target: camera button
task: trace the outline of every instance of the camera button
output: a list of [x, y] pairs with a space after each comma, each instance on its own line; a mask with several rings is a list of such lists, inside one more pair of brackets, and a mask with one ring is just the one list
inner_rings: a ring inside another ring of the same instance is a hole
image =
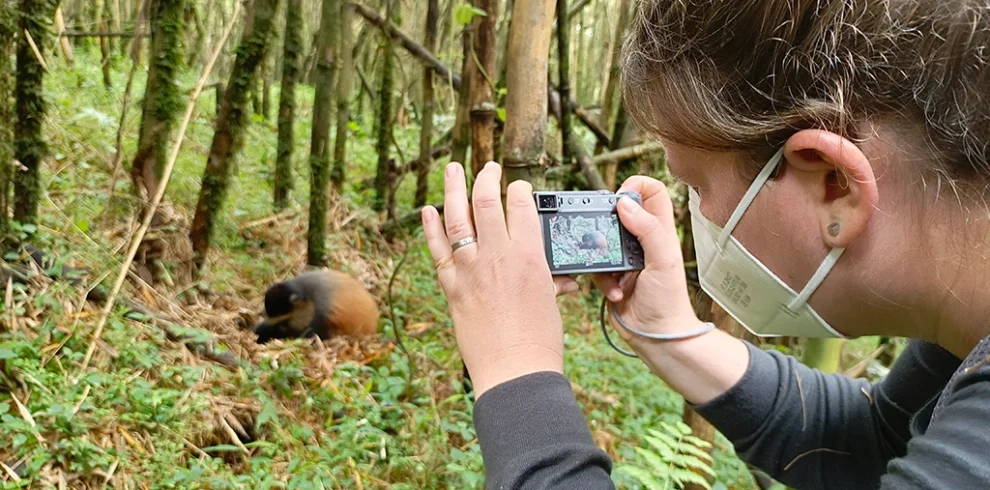
[[568, 198], [568, 204], [573, 204], [574, 202], [574, 198]]
[[586, 197], [586, 198], [583, 199], [583, 203], [585, 204], [589, 204], [591, 203], [591, 199]]
[[609, 199], [608, 197], [608, 203], [611, 204], [615, 204], [615, 202], [616, 202], [614, 197], [610, 197]]

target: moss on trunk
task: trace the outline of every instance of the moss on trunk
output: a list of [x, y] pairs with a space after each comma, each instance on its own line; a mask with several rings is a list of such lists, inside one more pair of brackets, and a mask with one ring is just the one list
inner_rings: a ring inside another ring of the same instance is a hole
[[[392, 111], [392, 102], [394, 83], [393, 67], [395, 55], [393, 42], [388, 34], [383, 34], [384, 53], [382, 57], [381, 82], [380, 81], [376, 150], [378, 154], [378, 161], [375, 179], [375, 192], [374, 209], [379, 212], [388, 208], [390, 159], [389, 153]], [[385, 0], [387, 4], [386, 20], [395, 26], [395, 16], [397, 18], [398, 0]]]
[[[17, 48], [17, 73], [16, 90], [15, 157], [24, 168], [13, 173], [14, 195], [14, 219], [22, 223], [36, 223], [40, 193], [40, 168], [48, 154], [48, 147], [42, 135], [42, 128], [46, 115], [46, 104], [43, 92], [43, 82], [45, 70], [32, 48], [22, 37]], [[21, 0], [20, 33], [28, 32], [38, 49], [49, 45], [51, 25], [57, 4], [57, 0]]]
[[281, 88], [279, 104], [277, 154], [274, 187], [274, 206], [278, 211], [287, 207], [289, 196], [293, 187], [292, 170], [292, 159], [294, 144], [294, 134], [293, 130], [296, 104], [296, 86], [299, 73], [299, 62], [302, 52], [301, 30], [302, 26], [302, 0], [287, 0]]
[[255, 0], [252, 16], [238, 46], [233, 69], [226, 87], [219, 117], [216, 124], [216, 130], [202, 179], [202, 185], [190, 234], [190, 238], [195, 255], [194, 262], [197, 273], [201, 270], [210, 246], [212, 232], [216, 215], [224, 203], [234, 162], [244, 143], [244, 130], [248, 120], [247, 99], [258, 68], [270, 43], [275, 15], [281, 0]]
[[184, 0], [153, 0], [149, 12], [151, 23], [151, 53], [139, 135], [138, 148], [131, 170], [131, 176], [136, 192], [146, 201], [150, 201], [157, 191], [168, 156], [172, 133], [183, 108], [183, 95], [177, 78], [183, 67]]
[[[14, 81], [13, 77], [14, 69], [11, 56], [14, 43], [14, 34], [16, 30], [16, 4], [11, 0], [0, 0], [0, 121], [10, 121], [14, 119]], [[0, 127], [0, 241], [4, 240], [8, 227], [8, 216], [10, 205], [10, 182], [14, 152], [14, 135], [12, 125], [3, 123]]]
[[350, 114], [348, 106], [352, 88], [353, 60], [353, 51], [351, 47], [352, 27], [352, 8], [345, 5], [341, 10], [339, 35], [338, 36], [338, 58], [340, 67], [337, 71], [339, 77], [337, 81], [337, 117], [334, 156], [334, 164], [331, 176], [331, 181], [339, 193], [343, 185], [346, 175], [346, 145], [348, 137]]
[[318, 34], [315, 68], [316, 91], [313, 109], [313, 119], [310, 154], [310, 200], [307, 263], [311, 265], [323, 265], [326, 261], [326, 230], [329, 172], [330, 161], [329, 138], [333, 94], [332, 85], [333, 79], [332, 66], [334, 62], [334, 25], [339, 16], [339, 0], [323, 0], [320, 27]]

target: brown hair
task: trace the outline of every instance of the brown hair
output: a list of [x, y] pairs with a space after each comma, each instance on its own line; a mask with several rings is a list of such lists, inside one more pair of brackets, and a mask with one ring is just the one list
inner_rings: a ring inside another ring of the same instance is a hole
[[630, 114], [640, 128], [674, 142], [702, 149], [753, 152], [780, 144], [798, 129], [824, 128], [856, 139], [855, 127], [870, 121], [912, 122], [927, 143], [935, 170], [941, 175], [972, 182], [990, 180], [987, 158], [990, 130], [990, 0], [639, 0], [638, 14], [624, 44], [624, 99]]

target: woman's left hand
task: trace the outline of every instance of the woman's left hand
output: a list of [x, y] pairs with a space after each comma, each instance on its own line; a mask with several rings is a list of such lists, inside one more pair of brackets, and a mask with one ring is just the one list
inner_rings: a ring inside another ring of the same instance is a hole
[[[445, 173], [444, 224], [435, 208], [428, 206], [422, 212], [423, 227], [440, 283], [448, 300], [459, 350], [470, 373], [477, 398], [492, 387], [509, 380], [540, 371], [563, 371], [563, 341], [562, 322], [554, 295], [569, 292], [577, 286], [573, 281], [554, 281], [545, 258], [541, 228], [530, 184], [523, 181], [513, 182], [508, 186], [504, 213], [500, 194], [501, 166], [490, 161], [475, 179], [471, 207], [468, 203], [464, 171], [459, 163], [448, 164]], [[477, 240], [452, 251], [452, 243], [474, 236]]]

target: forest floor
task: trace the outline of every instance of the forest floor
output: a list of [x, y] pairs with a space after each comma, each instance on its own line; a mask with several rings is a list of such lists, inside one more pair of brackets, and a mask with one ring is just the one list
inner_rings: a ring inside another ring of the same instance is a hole
[[[63, 282], [38, 279], [27, 287], [8, 287], [0, 313], [7, 328], [0, 337], [0, 440], [1, 488], [341, 488], [374, 489], [483, 488], [483, 466], [472, 424], [472, 403], [460, 387], [461, 366], [443, 296], [436, 283], [428, 251], [418, 235], [391, 245], [374, 231], [379, 218], [367, 208], [371, 196], [361, 182], [373, 174], [376, 159], [369, 115], [352, 123], [348, 185], [332, 206], [329, 242], [331, 266], [352, 272], [383, 301], [382, 340], [361, 343], [294, 341], [257, 346], [249, 329], [258, 316], [265, 286], [302, 270], [304, 262], [312, 88], [300, 85], [296, 123], [295, 186], [289, 211], [273, 214], [271, 185], [276, 143], [276, 118], [253, 120], [215, 236], [214, 245], [201, 281], [139, 287], [132, 281], [121, 293], [183, 326], [185, 341], [209, 341], [246, 362], [235, 371], [198, 355], [143, 314], [114, 309], [87, 369], [80, 369], [101, 310], [83, 300], [84, 294]], [[110, 92], [102, 86], [98, 59], [79, 51], [74, 67], [52, 60], [45, 88], [50, 106], [46, 132], [53, 157], [43, 173], [45, 191], [37, 234], [46, 248], [69, 263], [94, 271], [89, 281], [116, 276], [133, 228], [134, 202], [126, 169], [111, 190], [116, 132], [129, 62], [118, 61]], [[636, 450], [648, 428], [679, 421], [684, 401], [638, 362], [611, 351], [597, 326], [597, 302], [591, 293], [559, 300], [565, 317], [566, 367], [597, 442], [618, 464], [647, 465]], [[212, 91], [202, 94], [165, 197], [180, 219], [171, 234], [185, 238], [213, 134], [214, 100]], [[751, 489], [753, 480], [721, 435], [714, 450], [715, 488]], [[409, 398], [402, 396], [411, 361], [394, 346], [386, 287], [398, 259], [408, 248], [409, 260], [395, 278], [392, 309], [410, 337], [406, 342], [416, 368]], [[124, 170], [135, 150], [145, 76], [138, 70], [123, 135]], [[407, 159], [418, 151], [418, 123], [396, 128], [396, 139]], [[875, 338], [848, 343], [844, 357], [847, 367], [873, 349]], [[398, 192], [402, 209], [410, 209], [414, 181], [407, 176]], [[433, 172], [431, 203], [442, 198], [442, 172]], [[641, 488], [619, 469], [614, 476], [622, 488]], [[438, 135], [452, 124], [451, 118], [438, 118]], [[183, 85], [192, 90], [196, 74], [189, 73]], [[196, 288], [212, 292], [191, 297]]]

